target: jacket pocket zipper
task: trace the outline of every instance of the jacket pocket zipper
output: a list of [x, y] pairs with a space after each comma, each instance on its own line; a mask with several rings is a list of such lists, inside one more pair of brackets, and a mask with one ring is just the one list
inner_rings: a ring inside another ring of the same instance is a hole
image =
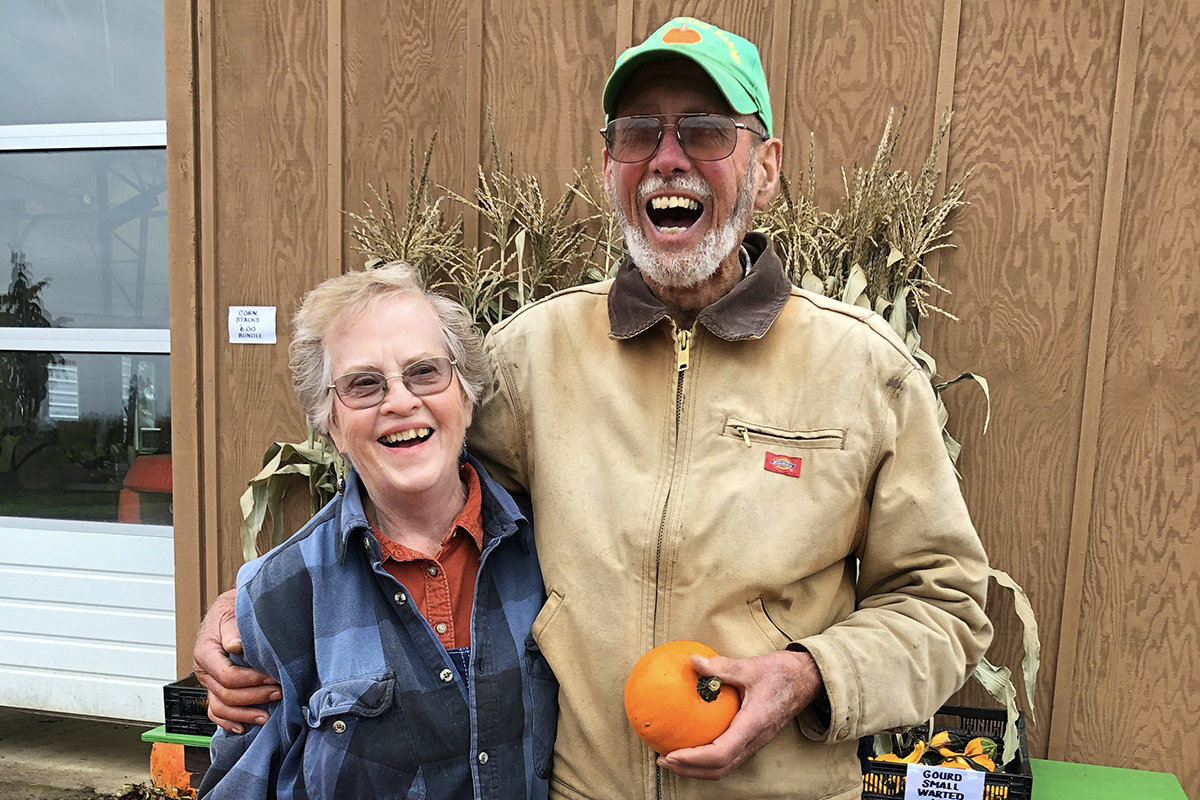
[[832, 428], [795, 431], [748, 423], [734, 418], [727, 418], [721, 435], [742, 440], [748, 449], [756, 442], [774, 445], [786, 445], [794, 448], [815, 449], [844, 449], [846, 432], [845, 428]]

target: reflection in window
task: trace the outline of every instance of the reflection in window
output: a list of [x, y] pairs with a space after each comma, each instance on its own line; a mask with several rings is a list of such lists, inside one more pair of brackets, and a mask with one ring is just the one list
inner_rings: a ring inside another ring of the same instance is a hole
[[161, 524], [171, 524], [170, 357], [162, 355], [77, 354], [0, 352], [0, 515]]
[[79, 420], [78, 367], [72, 364], [49, 364], [48, 369], [47, 414], [50, 420]]
[[110, 150], [0, 153], [0, 242], [8, 246], [4, 261], [23, 261], [33, 281], [48, 281], [40, 296], [53, 327], [109, 328], [168, 328], [166, 161], [163, 149]]
[[104, 2], [50, 2], [46, 0], [1, 0], [0, 11], [0, 105], [0, 125], [141, 120], [156, 120], [165, 118], [164, 37], [164, 7], [161, 0], [108, 0]]

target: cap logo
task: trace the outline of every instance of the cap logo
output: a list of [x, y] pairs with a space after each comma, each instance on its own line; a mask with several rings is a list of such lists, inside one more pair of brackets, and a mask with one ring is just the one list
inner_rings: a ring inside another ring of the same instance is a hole
[[717, 29], [715, 33], [728, 47], [730, 52], [730, 56], [733, 61], [740, 66], [743, 65], [736, 46], [734, 42], [724, 32]]
[[682, 26], [674, 28], [671, 28], [663, 35], [662, 40], [664, 44], [697, 44], [701, 42], [702, 38], [700, 33], [694, 29]]

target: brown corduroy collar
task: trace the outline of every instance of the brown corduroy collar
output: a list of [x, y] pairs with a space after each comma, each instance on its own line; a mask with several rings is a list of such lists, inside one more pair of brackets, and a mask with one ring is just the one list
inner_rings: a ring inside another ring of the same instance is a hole
[[[742, 243], [749, 253], [753, 266], [749, 274], [735, 285], [728, 293], [702, 310], [696, 319], [713, 334], [728, 341], [762, 337], [779, 314], [792, 289], [771, 241], [763, 233], [747, 233]], [[671, 313], [651, 291], [630, 258], [626, 258], [620, 266], [608, 296], [608, 305], [611, 337], [617, 339], [631, 338], [647, 330]]]

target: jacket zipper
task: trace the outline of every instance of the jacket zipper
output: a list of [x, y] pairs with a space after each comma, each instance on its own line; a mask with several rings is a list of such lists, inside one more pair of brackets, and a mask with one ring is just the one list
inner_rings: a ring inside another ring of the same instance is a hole
[[[678, 449], [678, 437], [682, 419], [684, 399], [684, 374], [690, 365], [690, 351], [692, 332], [688, 330], [675, 328], [674, 337], [677, 372], [675, 403], [675, 448]], [[653, 619], [654, 628], [653, 641], [657, 643], [658, 572], [661, 560], [661, 554], [669, 509], [672, 486], [668, 485], [656, 543], [656, 554], [655, 605]], [[672, 478], [675, 470], [672, 466]]]
[[[690, 365], [691, 339], [693, 335], [691, 329], [679, 329], [673, 325], [677, 375], [675, 405], [675, 447], [677, 453], [679, 431], [681, 426], [684, 401], [684, 385], [685, 373]], [[668, 484], [656, 545], [655, 604], [653, 618], [653, 641], [657, 643], [658, 598], [659, 594], [659, 571], [661, 563], [661, 554], [669, 510], [672, 487]], [[656, 798], [663, 799], [663, 783], [662, 768], [655, 764]], [[672, 479], [675, 473], [672, 467]]]
[[788, 446], [807, 449], [841, 449], [844, 445], [846, 434], [845, 429], [784, 430], [745, 422], [731, 418], [726, 421], [722, 435], [741, 439], [749, 449], [754, 440], [769, 445]]
[[749, 435], [748, 427], [743, 426], [735, 426], [734, 430], [743, 437], [747, 448], [751, 448], [752, 444]]

